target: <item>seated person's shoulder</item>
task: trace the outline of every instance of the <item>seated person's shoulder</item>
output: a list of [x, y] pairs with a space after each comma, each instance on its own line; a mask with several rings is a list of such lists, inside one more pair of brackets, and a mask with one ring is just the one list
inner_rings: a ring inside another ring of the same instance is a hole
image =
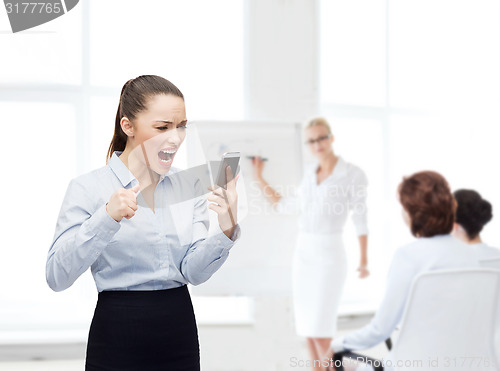
[[413, 263], [417, 263], [419, 261], [424, 260], [430, 247], [428, 248], [425, 247], [427, 241], [420, 239], [415, 239], [415, 240], [405, 244], [396, 249], [393, 256], [393, 260], [404, 261], [408, 261]]
[[491, 259], [500, 258], [500, 249], [495, 247], [490, 246], [485, 244], [481, 244], [480, 246], [477, 246], [477, 254], [479, 258], [479, 259], [483, 260], [484, 259]]

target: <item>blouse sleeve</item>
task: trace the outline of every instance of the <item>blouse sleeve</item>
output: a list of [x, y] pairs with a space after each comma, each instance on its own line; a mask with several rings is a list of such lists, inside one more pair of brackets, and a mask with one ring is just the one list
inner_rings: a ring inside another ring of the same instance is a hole
[[[215, 234], [208, 236], [209, 226], [208, 202], [205, 196], [199, 196], [195, 202], [193, 218], [193, 238], [191, 244], [182, 260], [180, 268], [182, 274], [188, 282], [194, 285], [198, 285], [208, 280], [222, 265], [228, 257], [230, 250], [234, 243], [240, 236], [240, 227], [237, 223], [231, 239], [226, 236], [217, 223]], [[195, 184], [196, 195], [203, 195], [201, 183], [198, 178]]]
[[359, 330], [345, 336], [332, 340], [331, 347], [336, 353], [345, 350], [358, 350], [370, 348], [386, 340], [391, 334], [402, 318], [403, 312], [413, 279], [416, 275], [415, 265], [403, 250], [399, 249], [396, 253], [392, 261], [388, 274], [386, 288], [384, 297], [374, 317], [369, 324]]
[[107, 212], [104, 204], [94, 211], [93, 203], [88, 196], [90, 191], [75, 179], [69, 183], [59, 214], [53, 240], [49, 250], [46, 265], [46, 279], [50, 288], [55, 291], [61, 291], [71, 286], [79, 276], [83, 273], [94, 263], [121, 226], [119, 222], [115, 221]]
[[358, 170], [353, 178], [351, 185], [352, 185], [352, 192], [350, 192], [349, 208], [351, 212], [351, 218], [353, 222], [355, 227], [356, 233], [359, 236], [368, 234], [367, 217], [367, 207], [366, 203], [367, 193], [368, 180], [365, 174], [361, 169], [356, 169]]

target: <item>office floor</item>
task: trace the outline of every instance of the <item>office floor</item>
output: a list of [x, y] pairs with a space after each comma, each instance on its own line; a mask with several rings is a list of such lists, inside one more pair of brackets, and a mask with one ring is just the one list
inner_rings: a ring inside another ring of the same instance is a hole
[[[17, 362], [0, 362], [0, 369], [3, 371], [84, 371], [84, 360], [61, 360], [55, 361], [39, 360], [41, 361]], [[352, 371], [357, 370], [356, 366], [346, 366], [344, 371]], [[304, 367], [296, 368], [294, 369], [298, 370], [305, 370], [309, 371], [311, 369]]]
[[[22, 346], [0, 346], [0, 360], [9, 360], [7, 361], [0, 361], [0, 370], [5, 371], [84, 371], [84, 364], [85, 344], [65, 344], [67, 345]], [[381, 358], [386, 354], [385, 348], [381, 345], [366, 353], [372, 357]], [[303, 341], [300, 358], [304, 360], [308, 359], [305, 345], [305, 341]], [[298, 366], [292, 368], [297, 371], [310, 371], [310, 367], [302, 367]], [[290, 370], [290, 367], [282, 368], [278, 366], [270, 369], [278, 371]], [[356, 367], [349, 368], [345, 367], [346, 371], [354, 371]], [[340, 336], [347, 331], [339, 331]], [[53, 358], [65, 358], [55, 360]], [[212, 370], [206, 369], [209, 371], [219, 371], [217, 370]], [[251, 370], [254, 371], [262, 371], [260, 370]], [[266, 370], [270, 368], [265, 367]]]
[[[294, 332], [289, 299], [277, 298], [265, 300], [256, 306], [256, 323], [251, 326], [246, 325], [242, 326], [218, 326], [211, 325], [199, 326], [202, 366], [205, 366], [204, 371], [283, 371], [292, 369], [296, 371], [310, 371], [311, 368], [303, 364], [292, 363], [292, 358], [303, 362], [308, 361], [308, 353], [305, 339], [296, 336]], [[78, 343], [18, 345], [0, 345], [0, 370], [5, 371], [83, 371], [86, 345], [83, 341]], [[361, 327], [369, 321], [371, 315], [349, 317], [339, 318], [339, 335], [344, 335], [353, 329]], [[381, 358], [387, 353], [385, 346], [381, 345], [365, 353], [376, 358]], [[254, 357], [247, 357], [253, 353]]]
[[17, 362], [0, 362], [0, 369], [3, 371], [82, 371], [84, 368], [84, 360], [61, 360], [53, 361], [41, 360], [39, 361]]
[[70, 343], [68, 344], [47, 344], [25, 345], [0, 345], [0, 370], [5, 371], [81, 371], [84, 369], [85, 343]]

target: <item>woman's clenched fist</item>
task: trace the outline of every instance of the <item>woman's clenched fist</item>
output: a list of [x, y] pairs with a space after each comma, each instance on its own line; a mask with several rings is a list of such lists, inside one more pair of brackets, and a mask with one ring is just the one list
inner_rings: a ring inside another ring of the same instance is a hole
[[110, 198], [106, 206], [106, 211], [112, 218], [118, 222], [123, 218], [129, 219], [135, 215], [135, 211], [138, 209], [137, 204], [137, 193], [140, 189], [140, 185], [139, 184], [129, 189], [122, 188], [116, 191]]

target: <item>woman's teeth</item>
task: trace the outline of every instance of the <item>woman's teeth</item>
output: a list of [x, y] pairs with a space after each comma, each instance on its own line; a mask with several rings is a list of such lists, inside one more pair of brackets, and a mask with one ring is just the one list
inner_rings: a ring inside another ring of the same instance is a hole
[[175, 156], [176, 150], [174, 149], [170, 150], [163, 150], [159, 151], [158, 155], [159, 159], [162, 163], [169, 163], [172, 161], [174, 154]]

